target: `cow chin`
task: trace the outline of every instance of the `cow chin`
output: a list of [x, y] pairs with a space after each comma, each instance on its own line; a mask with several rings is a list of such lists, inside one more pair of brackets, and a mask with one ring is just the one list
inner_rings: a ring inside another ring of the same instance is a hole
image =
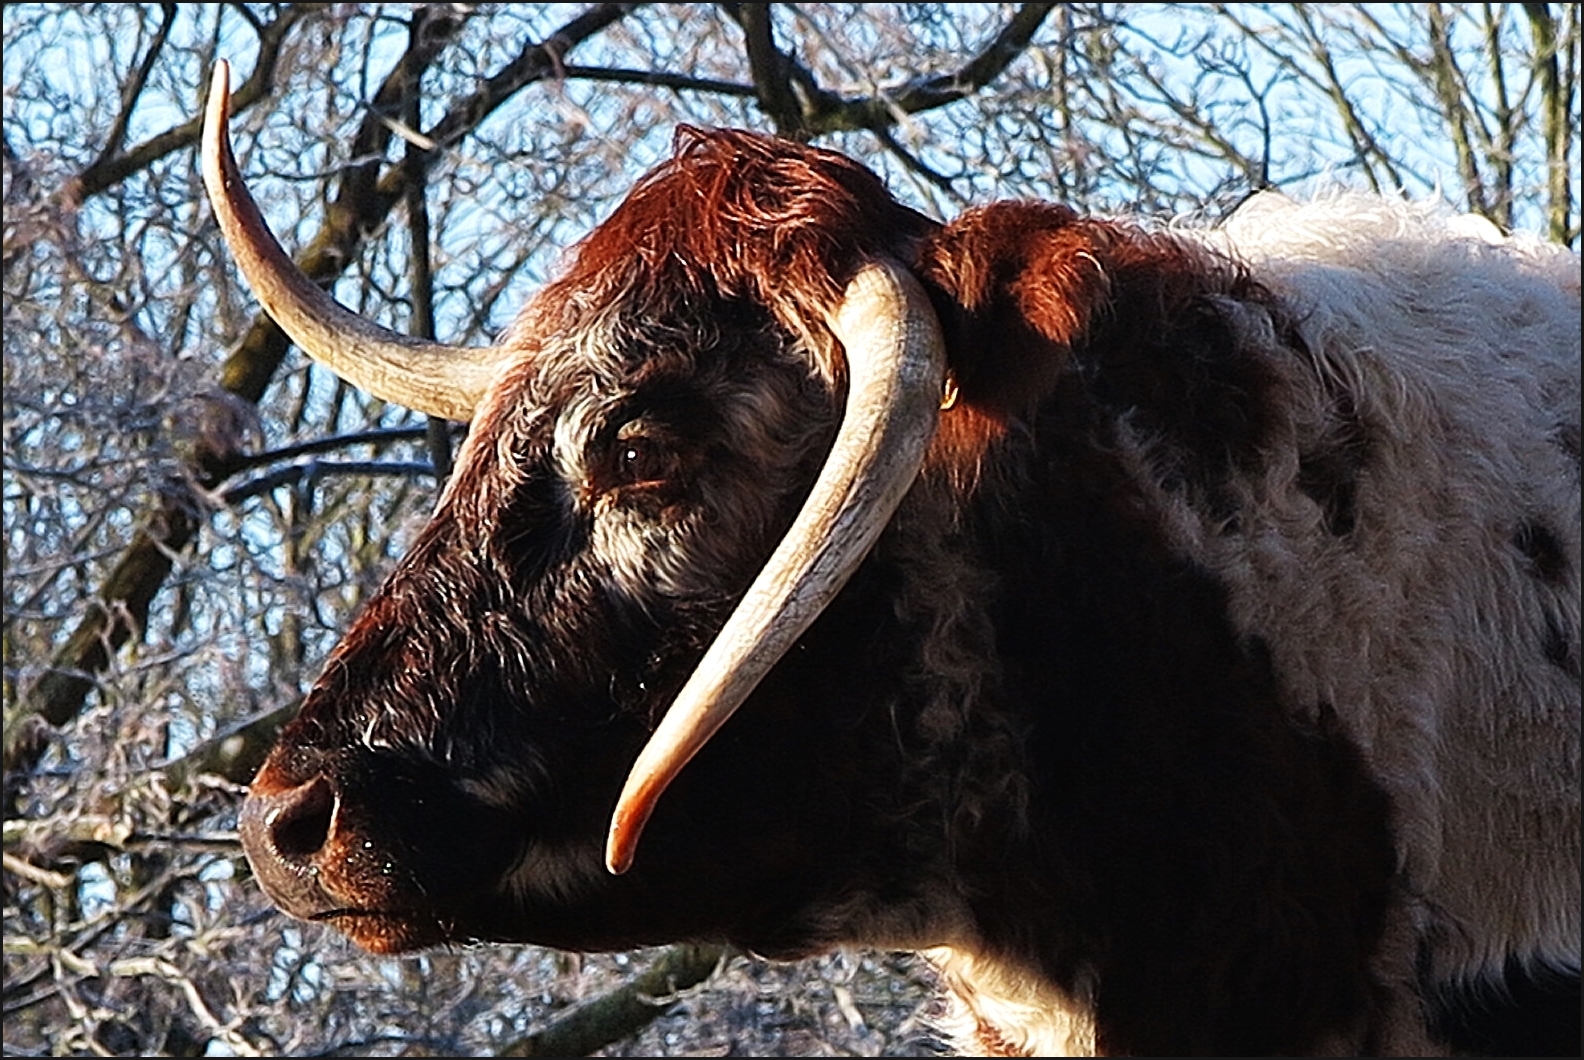
[[410, 915], [347, 909], [316, 918], [333, 926], [361, 948], [378, 955], [394, 955], [428, 948], [459, 940], [439, 921], [421, 914]]

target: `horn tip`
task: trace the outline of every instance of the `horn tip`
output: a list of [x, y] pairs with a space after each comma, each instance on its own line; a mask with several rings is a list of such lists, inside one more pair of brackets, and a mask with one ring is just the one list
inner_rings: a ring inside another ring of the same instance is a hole
[[630, 868], [634, 860], [639, 840], [655, 807], [659, 792], [655, 785], [643, 779], [630, 778], [613, 812], [606, 843], [605, 866], [612, 875], [624, 875]]
[[216, 59], [211, 76], [208, 98], [211, 109], [216, 105], [217, 98], [221, 106], [229, 102], [230, 65], [227, 59]]
[[229, 120], [230, 98], [230, 65], [226, 59], [217, 59], [212, 74], [205, 109], [204, 133], [206, 141], [224, 140], [225, 128]]
[[619, 876], [625, 874], [630, 868], [634, 859], [636, 842], [629, 831], [619, 819], [613, 820], [607, 841], [605, 853], [605, 866], [610, 875]]

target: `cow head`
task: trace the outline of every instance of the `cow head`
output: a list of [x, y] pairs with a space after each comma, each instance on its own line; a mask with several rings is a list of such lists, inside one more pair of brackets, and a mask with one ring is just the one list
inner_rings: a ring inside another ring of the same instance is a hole
[[[675, 158], [648, 176], [493, 348], [462, 349], [411, 340], [350, 314], [300, 274], [269, 233], [242, 183], [227, 141], [227, 68], [221, 63], [212, 86], [204, 136], [205, 181], [230, 248], [266, 310], [301, 347], [353, 383], [419, 410], [472, 424], [434, 518], [349, 631], [255, 780], [239, 821], [245, 849], [264, 888], [289, 913], [332, 923], [373, 951], [396, 951], [453, 939], [523, 939], [577, 948], [618, 947], [692, 936], [730, 937], [772, 952], [831, 942], [812, 909], [846, 901], [851, 875], [879, 842], [851, 824], [885, 725], [858, 723], [874, 697], [863, 674], [894, 616], [877, 593], [842, 593], [912, 483], [934, 430], [946, 370], [938, 323], [919, 284], [899, 262], [933, 226], [891, 199], [871, 173], [828, 151], [771, 149], [761, 137], [683, 131]], [[660, 811], [635, 862], [635, 844], [657, 804]], [[705, 743], [750, 698], [726, 734]]]

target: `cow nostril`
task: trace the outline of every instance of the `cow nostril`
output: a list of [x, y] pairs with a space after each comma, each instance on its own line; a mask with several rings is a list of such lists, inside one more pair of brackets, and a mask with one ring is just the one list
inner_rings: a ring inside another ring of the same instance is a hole
[[291, 792], [287, 800], [269, 820], [269, 836], [277, 854], [287, 859], [304, 859], [315, 854], [325, 846], [332, 830], [337, 801], [334, 790], [328, 781], [320, 777]]

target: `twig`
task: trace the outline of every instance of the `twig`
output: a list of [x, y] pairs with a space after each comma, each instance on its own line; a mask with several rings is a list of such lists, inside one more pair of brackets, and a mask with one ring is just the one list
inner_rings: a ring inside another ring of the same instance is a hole
[[513, 1042], [494, 1055], [505, 1057], [551, 1057], [584, 1056], [636, 1033], [665, 1012], [681, 993], [708, 979], [732, 952], [728, 947], [716, 945], [678, 945], [667, 950], [649, 969], [614, 991], [573, 1008], [543, 1030]]

